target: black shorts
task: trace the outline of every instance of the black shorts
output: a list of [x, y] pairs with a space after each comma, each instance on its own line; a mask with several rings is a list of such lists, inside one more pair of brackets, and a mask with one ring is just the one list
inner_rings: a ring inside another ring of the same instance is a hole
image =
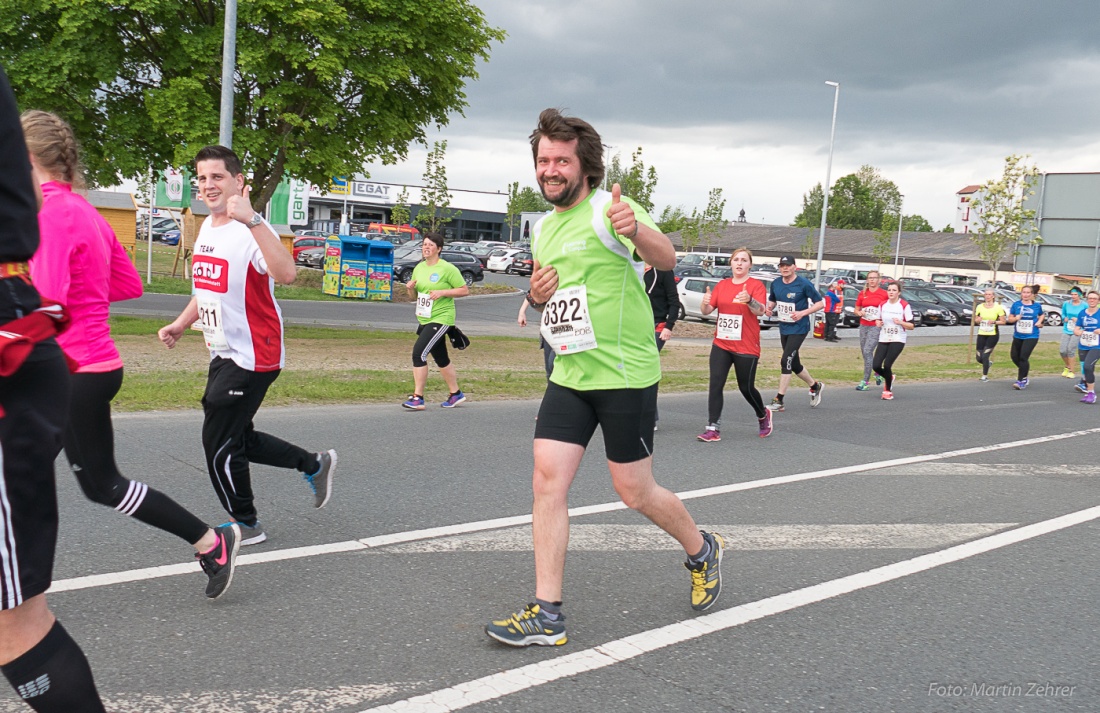
[[657, 384], [641, 389], [618, 389], [579, 391], [550, 382], [547, 387], [539, 412], [535, 430], [535, 437], [580, 445], [586, 448], [598, 424], [603, 435], [607, 460], [617, 463], [631, 463], [650, 457], [653, 451], [653, 436], [656, 419]]
[[0, 610], [12, 609], [47, 590], [51, 583], [58, 526], [58, 516], [54, 462], [61, 448], [62, 431], [68, 419], [70, 391], [69, 373], [59, 348], [52, 339], [38, 345], [32, 355], [14, 375], [0, 379], [0, 406], [4, 410], [0, 420]]
[[427, 367], [427, 356], [431, 355], [439, 368], [444, 368], [450, 364], [447, 346], [447, 333], [450, 326], [438, 323], [429, 323], [419, 325], [416, 332], [418, 337], [413, 349], [412, 361], [414, 367]]

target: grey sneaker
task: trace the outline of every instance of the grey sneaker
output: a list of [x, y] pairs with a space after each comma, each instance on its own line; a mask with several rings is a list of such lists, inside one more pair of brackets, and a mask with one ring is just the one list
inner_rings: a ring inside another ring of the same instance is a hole
[[564, 645], [567, 641], [564, 623], [565, 617], [561, 616], [555, 621], [551, 621], [542, 613], [538, 604], [528, 604], [523, 611], [512, 615], [506, 619], [493, 621], [484, 628], [487, 635], [504, 644], [516, 647], [524, 647], [533, 645], [550, 646]]
[[809, 392], [810, 394], [810, 404], [812, 408], [816, 408], [820, 404], [821, 400], [824, 383], [816, 380], [814, 386], [810, 388]]
[[314, 495], [314, 507], [319, 509], [324, 507], [330, 499], [332, 490], [332, 484], [338, 461], [336, 450], [331, 449], [318, 454], [318, 459], [320, 464], [317, 472], [312, 474], [303, 474], [303, 478], [310, 487]]
[[240, 546], [248, 546], [261, 543], [267, 539], [267, 536], [258, 520], [252, 527], [240, 522], [231, 521], [218, 526], [218, 530], [234, 525], [239, 526], [240, 538]]

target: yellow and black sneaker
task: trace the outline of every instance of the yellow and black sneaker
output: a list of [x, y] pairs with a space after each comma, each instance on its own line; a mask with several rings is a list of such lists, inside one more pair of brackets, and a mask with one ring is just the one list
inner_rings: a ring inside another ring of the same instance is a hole
[[721, 575], [720, 568], [724, 546], [724, 541], [720, 535], [700, 531], [702, 535], [710, 546], [710, 550], [706, 558], [696, 564], [689, 560], [684, 566], [691, 572], [692, 583], [691, 592], [691, 605], [694, 610], [701, 611], [709, 609], [716, 601], [721, 591]]
[[517, 647], [524, 647], [532, 645], [553, 646], [562, 645], [567, 642], [564, 623], [565, 617], [561, 614], [555, 622], [550, 620], [541, 612], [538, 604], [529, 604], [522, 612], [513, 615], [507, 619], [494, 621], [485, 627], [486, 633], [492, 638], [506, 645]]

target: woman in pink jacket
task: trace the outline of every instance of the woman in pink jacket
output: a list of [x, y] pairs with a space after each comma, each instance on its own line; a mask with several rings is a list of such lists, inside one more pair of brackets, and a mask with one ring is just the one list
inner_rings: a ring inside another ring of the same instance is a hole
[[235, 524], [212, 529], [170, 498], [140, 482], [128, 480], [120, 474], [115, 459], [110, 403], [122, 385], [123, 363], [111, 336], [108, 321], [111, 302], [135, 298], [143, 294], [140, 277], [107, 221], [72, 187], [83, 187], [77, 144], [70, 126], [54, 114], [30, 110], [20, 117], [33, 170], [42, 186], [43, 203], [39, 216], [41, 245], [30, 263], [31, 278], [43, 296], [66, 305], [72, 320], [69, 329], [57, 338], [61, 348], [78, 366], [72, 377], [72, 395], [69, 423], [63, 436], [64, 452], [87, 498], [178, 536], [195, 546], [197, 559], [208, 576], [206, 596], [215, 599], [226, 591], [231, 582], [241, 534]]

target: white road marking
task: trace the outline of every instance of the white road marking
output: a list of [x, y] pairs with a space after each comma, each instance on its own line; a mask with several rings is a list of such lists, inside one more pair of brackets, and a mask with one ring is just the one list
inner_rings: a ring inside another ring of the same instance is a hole
[[[1084, 430], [931, 454], [893, 459], [731, 484], [677, 493], [682, 500], [720, 495], [835, 476], [970, 456], [1001, 450], [1040, 444], [1100, 433], [1100, 427]], [[480, 531], [530, 524], [531, 515], [522, 515], [384, 535], [337, 543], [243, 555], [237, 559], [240, 566], [343, 552]], [[198, 572], [198, 563], [185, 563], [56, 580], [48, 591], [56, 593]], [[618, 501], [570, 509], [570, 516], [575, 517], [627, 509], [623, 503]]]
[[698, 617], [684, 620], [560, 657], [497, 673], [450, 687], [366, 710], [361, 713], [447, 713], [543, 685], [550, 682], [615, 665], [644, 654], [748, 623], [975, 556], [1100, 518], [1100, 505], [906, 560]]
[[[941, 547], [1013, 527], [1019, 523], [961, 523], [957, 524], [864, 524], [760, 526], [699, 524], [702, 529], [720, 533], [725, 539], [727, 549], [741, 551], [807, 549], [925, 549]], [[681, 550], [680, 544], [658, 527], [651, 525], [592, 524], [570, 526], [569, 551], [658, 551]], [[524, 527], [414, 542], [386, 547], [387, 552], [410, 553], [513, 551], [533, 550], [530, 526]]]
[[[1100, 466], [1088, 464], [1039, 465], [1029, 464], [985, 464], [963, 463], [935, 463], [922, 465], [918, 475], [955, 476], [1050, 476], [1093, 477], [1100, 476]], [[888, 470], [905, 472], [904, 467], [896, 467]]]
[[[352, 686], [337, 686], [330, 689], [295, 689], [282, 694], [263, 691], [206, 691], [166, 695], [134, 694], [122, 697], [105, 698], [104, 702], [106, 709], [115, 713], [147, 713], [151, 711], [185, 711], [193, 713], [325, 713], [371, 702], [412, 688], [416, 683], [376, 684]], [[0, 713], [25, 713], [30, 709], [22, 702], [0, 700]]]

